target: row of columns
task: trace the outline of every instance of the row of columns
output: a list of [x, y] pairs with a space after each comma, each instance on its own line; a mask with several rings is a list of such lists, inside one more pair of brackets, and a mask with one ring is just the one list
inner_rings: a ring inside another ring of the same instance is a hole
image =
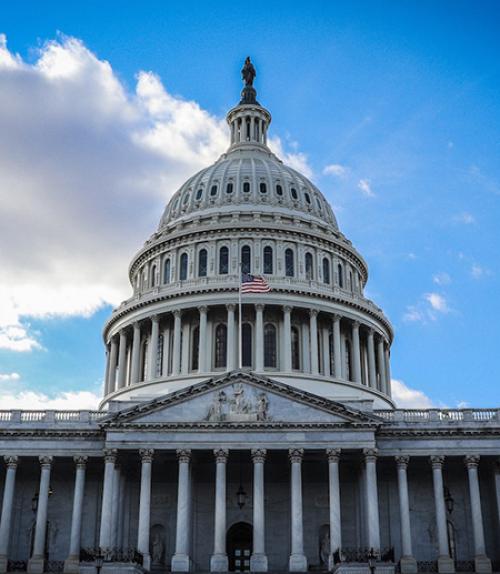
[[[312, 308], [309, 312], [308, 341], [303, 341], [303, 360], [302, 371], [309, 371], [314, 375], [322, 374], [339, 379], [348, 379], [359, 384], [365, 383], [372, 388], [390, 394], [389, 343], [371, 327], [362, 325], [357, 321], [351, 321], [351, 373], [347, 373], [346, 358], [342, 351], [341, 316], [337, 314], [331, 315], [330, 326], [318, 327], [318, 311]], [[157, 373], [160, 329], [160, 316], [152, 315], [151, 321], [147, 363], [149, 369], [145, 374], [145, 380], [152, 380], [160, 376], [168, 376], [170, 362], [172, 375], [188, 374], [189, 344], [183, 345], [181, 357], [181, 343], [183, 331], [182, 312], [178, 309], [173, 311], [173, 342], [170, 346], [170, 327], [163, 330], [163, 373]], [[141, 328], [139, 322], [134, 322], [132, 328], [133, 332], [129, 370], [126, 328], [110, 339], [106, 372], [106, 395], [129, 384], [134, 385], [141, 381]], [[199, 319], [198, 372], [210, 371], [211, 351], [207, 344], [208, 336], [207, 306], [199, 306]], [[227, 326], [226, 369], [230, 371], [236, 368], [236, 349], [237, 325], [234, 304], [227, 304]], [[292, 372], [292, 307], [287, 305], [283, 307], [283, 353], [281, 367], [284, 372]], [[258, 373], [264, 370], [264, 304], [255, 304], [255, 369]], [[363, 356], [360, 338], [360, 329], [366, 331], [366, 378], [363, 382], [362, 371]], [[318, 333], [321, 337], [323, 365], [319, 365]], [[333, 369], [330, 368], [330, 352], [333, 356]], [[330, 330], [334, 348], [330, 349]], [[126, 374], [130, 369], [129, 382]], [[172, 351], [171, 361], [169, 355], [171, 347]]]
[[[178, 468], [177, 524], [175, 543], [175, 553], [172, 559], [172, 571], [185, 572], [191, 570], [190, 543], [191, 521], [191, 450], [180, 448], [177, 452]], [[292, 448], [288, 451], [291, 469], [290, 482], [291, 517], [291, 550], [288, 569], [293, 572], [307, 571], [307, 560], [304, 549], [302, 479], [303, 448]], [[265, 499], [264, 466], [267, 452], [262, 448], [251, 449], [253, 465], [253, 551], [251, 557], [251, 571], [266, 572], [268, 568], [265, 540]], [[216, 468], [214, 510], [214, 537], [210, 568], [214, 572], [228, 571], [228, 561], [226, 546], [226, 469], [229, 453], [228, 449], [215, 449], [214, 454]], [[438, 548], [438, 571], [442, 573], [454, 573], [454, 562], [450, 555], [442, 470], [445, 456], [431, 456]], [[476, 572], [491, 572], [491, 563], [486, 554], [478, 475], [479, 456], [468, 455], [464, 460], [468, 474]], [[408, 456], [396, 456], [401, 532], [401, 573], [416, 574], [417, 567], [412, 548], [407, 469], [410, 460]], [[28, 565], [28, 572], [42, 573], [44, 568], [44, 555], [52, 456], [40, 456], [41, 470], [33, 552]], [[63, 570], [68, 573], [78, 573], [87, 457], [78, 455], [75, 460], [75, 477], [69, 553]], [[150, 568], [149, 540], [150, 530], [152, 465], [154, 450], [141, 448], [141, 476], [137, 549], [142, 553], [146, 570]], [[367, 546], [380, 552], [380, 536], [376, 464], [377, 449], [364, 449], [364, 456]], [[329, 473], [330, 566], [333, 567], [333, 555], [342, 548], [341, 529], [341, 499], [339, 473], [340, 448], [330, 448], [326, 451]], [[105, 461], [99, 545], [102, 549], [113, 548], [113, 497], [116, 490], [115, 469], [117, 454], [116, 449], [107, 449], [104, 454]], [[0, 521], [0, 572], [7, 572], [7, 560], [12, 521], [16, 474], [19, 457], [7, 455], [4, 459], [7, 468]]]

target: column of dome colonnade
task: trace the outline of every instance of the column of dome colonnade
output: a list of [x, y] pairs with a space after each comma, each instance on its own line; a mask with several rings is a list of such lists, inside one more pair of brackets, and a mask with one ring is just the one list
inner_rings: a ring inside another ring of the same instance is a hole
[[[385, 330], [375, 328], [371, 321], [330, 312], [320, 311], [316, 308], [262, 303], [244, 304], [243, 323], [248, 326], [248, 338], [251, 349], [249, 362], [243, 366], [259, 372], [267, 372], [271, 374], [296, 372], [348, 381], [390, 396], [389, 335]], [[238, 346], [235, 342], [238, 336], [239, 319], [236, 304], [200, 305], [162, 312], [155, 312], [151, 317], [133, 321], [110, 335], [107, 345], [107, 356], [105, 396], [130, 386], [166, 378], [194, 374], [207, 374], [234, 370], [238, 362]], [[283, 345], [278, 344], [282, 334]]]
[[[324, 451], [288, 445], [274, 451], [256, 445], [247, 451], [253, 466], [253, 549], [251, 558], [252, 572], [267, 572], [268, 564], [265, 530], [266, 509], [272, 502], [272, 497], [266, 496], [266, 483], [264, 469], [268, 457], [274, 453], [287, 452], [290, 462], [290, 495], [291, 507], [289, 529], [291, 545], [289, 571], [303, 571], [307, 570], [307, 558], [304, 549], [303, 490], [304, 465], [308, 465], [308, 455], [312, 453], [314, 462], [322, 451], [328, 471], [330, 541], [329, 560], [331, 566], [342, 554], [341, 517], [342, 484], [340, 480], [340, 469], [345, 454], [339, 447], [328, 447]], [[383, 457], [374, 448], [358, 452], [359, 469], [363, 468], [364, 492], [366, 545], [380, 555], [380, 521], [378, 511], [377, 467], [379, 462], [394, 462], [399, 498], [399, 526], [401, 535], [400, 566], [402, 574], [416, 574], [417, 566], [412, 544], [411, 487], [411, 460], [422, 460], [423, 456], [398, 455], [394, 457]], [[118, 520], [112, 516], [113, 497], [123, 506], [124, 499], [116, 496], [116, 490], [123, 490], [123, 485], [114, 479], [122, 455], [136, 454], [140, 474], [138, 530], [137, 548], [144, 556], [146, 569], [149, 562], [149, 535], [151, 523], [151, 486], [155, 451], [145, 447], [137, 451], [105, 449], [99, 544], [102, 549], [121, 548], [121, 536], [112, 544], [112, 530], [118, 528]], [[193, 488], [191, 468], [196, 455], [207, 451], [184, 448], [177, 450], [178, 484], [175, 549], [172, 559], [172, 571], [189, 572], [192, 563], [189, 535], [193, 526], [191, 494]], [[227, 571], [226, 527], [227, 499], [226, 468], [234, 454], [241, 451], [220, 448], [212, 451], [216, 474], [214, 483], [212, 571]], [[489, 574], [493, 568], [485, 550], [481, 495], [479, 487], [479, 455], [467, 455], [464, 459], [464, 482], [468, 482], [469, 489], [475, 571]], [[433, 476], [436, 527], [437, 533], [436, 559], [439, 573], [454, 573], [455, 565], [450, 555], [442, 470], [447, 458], [443, 455], [430, 455], [428, 470]], [[71, 526], [68, 531], [69, 551], [63, 570], [69, 574], [78, 572], [83, 510], [85, 506], [85, 476], [88, 457], [74, 456], [75, 474]], [[40, 455], [40, 480], [34, 544], [28, 567], [28, 572], [43, 572], [50, 478], [56, 457]], [[0, 573], [7, 573], [13, 519], [13, 507], [16, 484], [16, 472], [21, 457], [10, 455], [4, 457], [6, 476], [0, 518]], [[500, 468], [495, 473], [496, 497], [500, 500]], [[349, 457], [352, 462], [353, 451], [349, 448]]]

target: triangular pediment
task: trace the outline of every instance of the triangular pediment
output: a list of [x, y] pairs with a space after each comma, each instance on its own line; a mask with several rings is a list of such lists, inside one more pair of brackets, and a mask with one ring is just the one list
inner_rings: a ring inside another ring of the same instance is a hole
[[372, 415], [351, 409], [339, 403], [295, 388], [283, 383], [250, 372], [234, 371], [219, 377], [215, 377], [206, 381], [111, 415], [103, 422], [103, 426], [141, 426], [190, 423], [201, 423], [211, 425], [236, 425], [247, 424], [251, 425], [274, 424], [328, 424], [369, 425], [379, 423], [378, 418]]

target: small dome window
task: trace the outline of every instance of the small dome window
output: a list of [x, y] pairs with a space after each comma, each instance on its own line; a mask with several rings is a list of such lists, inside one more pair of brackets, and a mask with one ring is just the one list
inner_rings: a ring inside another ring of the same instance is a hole
[[296, 189], [292, 187], [290, 190], [291, 196], [294, 200], [297, 200], [298, 198], [298, 194]]
[[232, 184], [231, 182], [227, 184], [226, 189], [226, 193], [229, 194], [233, 193], [233, 182]]
[[250, 191], [250, 183], [248, 182], [244, 182], [243, 185], [243, 192], [245, 193], [249, 193]]
[[213, 185], [210, 190], [210, 196], [212, 196], [212, 197], [216, 195], [217, 195], [217, 186], [215, 185]]
[[267, 193], [267, 188], [266, 183], [262, 182], [261, 182], [259, 187], [260, 191], [260, 193], [265, 194]]
[[183, 206], [186, 206], [189, 200], [190, 196], [189, 192], [188, 194], [187, 192], [184, 196], [183, 201]]
[[310, 205], [311, 203], [311, 199], [309, 193], [305, 192], [304, 191], [304, 196], [307, 203], [308, 204]]
[[321, 202], [318, 197], [317, 199], [316, 197], [316, 201], [319, 212], [322, 213], [322, 207]]
[[282, 196], [283, 194], [283, 190], [281, 185], [279, 184], [277, 184], [276, 187], [276, 193], [278, 196]]
[[202, 196], [203, 192], [203, 190], [201, 187], [197, 192], [195, 198], [196, 200], [200, 200]]
[[175, 211], [178, 207], [180, 198], [178, 196], [173, 206], [173, 210]]

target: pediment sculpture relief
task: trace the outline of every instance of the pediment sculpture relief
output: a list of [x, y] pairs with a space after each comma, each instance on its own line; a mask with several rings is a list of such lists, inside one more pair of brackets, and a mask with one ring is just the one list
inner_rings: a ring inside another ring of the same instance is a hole
[[266, 392], [260, 392], [256, 394], [250, 392], [246, 392], [242, 384], [236, 384], [228, 389], [221, 390], [216, 393], [207, 413], [206, 420], [213, 422], [254, 422], [271, 420], [268, 412], [269, 406], [269, 402]]

